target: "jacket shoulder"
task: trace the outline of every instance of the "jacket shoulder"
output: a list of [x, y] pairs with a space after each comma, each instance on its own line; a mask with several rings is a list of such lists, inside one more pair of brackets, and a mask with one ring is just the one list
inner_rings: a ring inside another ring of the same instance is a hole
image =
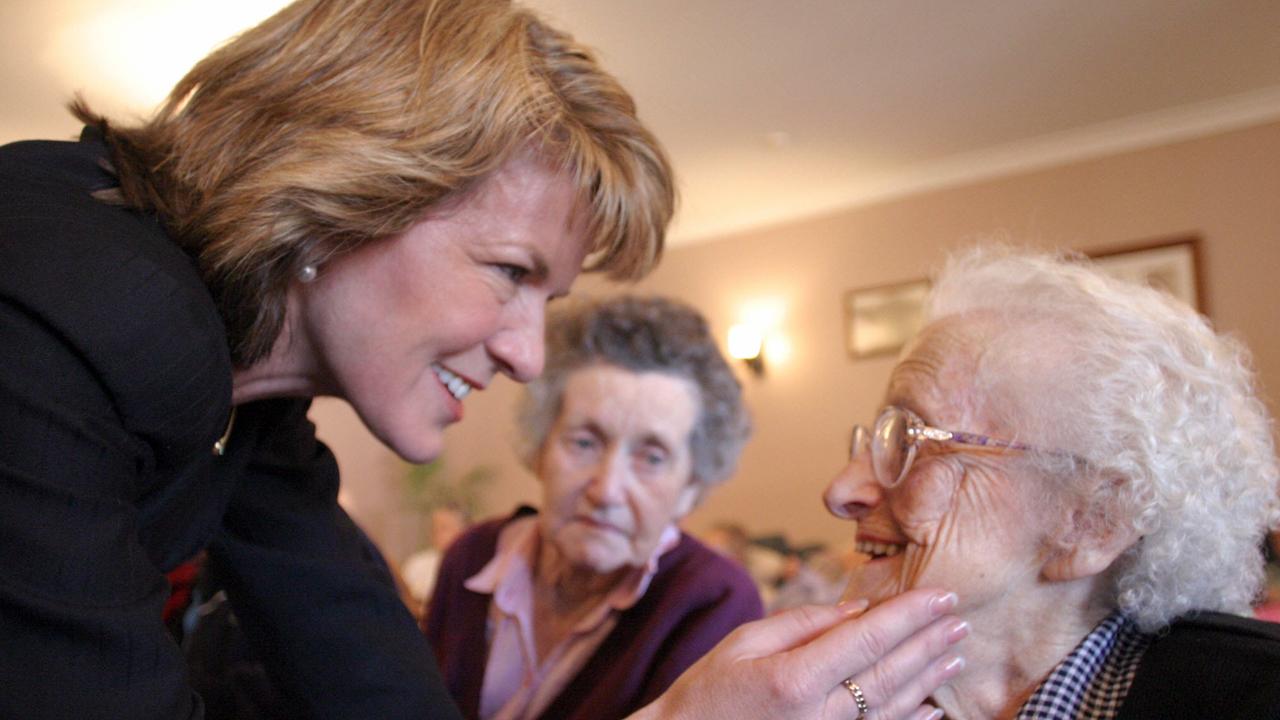
[[[109, 205], [93, 197], [92, 192], [111, 186], [112, 179], [101, 164], [106, 148], [96, 142], [23, 142], [0, 147], [0, 311], [30, 329], [14, 342], [45, 348], [79, 367], [80, 398], [96, 392], [131, 433], [165, 453], [190, 451], [211, 442], [206, 436], [224, 422], [230, 401], [231, 365], [224, 326], [193, 260], [171, 240], [155, 216]], [[64, 373], [52, 382], [68, 382]]]
[[1200, 613], [1176, 621], [1166, 630], [1155, 635], [1140, 662], [1137, 673], [1119, 718], [1178, 717], [1252, 718], [1280, 718], [1280, 627], [1256, 620], [1218, 613]]

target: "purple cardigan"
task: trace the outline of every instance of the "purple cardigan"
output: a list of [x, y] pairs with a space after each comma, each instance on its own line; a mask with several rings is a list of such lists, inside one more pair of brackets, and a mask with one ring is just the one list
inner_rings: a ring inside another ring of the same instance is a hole
[[[683, 532], [677, 545], [661, 557], [658, 569], [642, 599], [620, 615], [619, 622], [583, 668], [540, 717], [561, 720], [607, 720], [626, 717], [658, 697], [687, 668], [739, 624], [762, 617], [762, 607], [756, 588], [745, 571]], [[491, 520], [474, 527], [456, 541], [444, 557], [424, 626], [448, 687], [466, 718], [477, 718], [488, 649], [485, 632], [491, 596], [467, 590], [462, 583], [481, 570], [495, 554], [498, 534], [506, 522], [532, 511], [523, 508], [510, 517]]]

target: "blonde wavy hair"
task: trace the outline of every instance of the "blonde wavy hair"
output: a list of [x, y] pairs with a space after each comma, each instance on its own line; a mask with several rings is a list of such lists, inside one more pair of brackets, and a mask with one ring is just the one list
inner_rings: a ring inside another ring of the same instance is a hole
[[158, 214], [176, 241], [195, 257], [225, 321], [234, 362], [244, 367], [266, 356], [283, 326], [287, 285], [304, 265], [320, 263], [368, 242], [395, 236], [412, 226], [430, 208], [476, 185], [514, 155], [531, 150], [574, 181], [593, 243], [586, 269], [634, 279], [646, 273], [658, 260], [676, 200], [671, 168], [655, 137], [638, 121], [633, 100], [581, 44], [507, 0], [299, 0], [204, 58], [177, 85], [153, 118], [135, 127], [115, 126], [76, 99], [70, 109], [83, 121], [103, 130], [120, 187], [98, 194], [103, 199]]

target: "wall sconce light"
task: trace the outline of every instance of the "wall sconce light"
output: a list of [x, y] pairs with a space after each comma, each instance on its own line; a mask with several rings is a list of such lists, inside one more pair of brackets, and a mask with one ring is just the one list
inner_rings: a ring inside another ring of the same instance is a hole
[[763, 353], [764, 339], [762, 330], [758, 327], [745, 323], [739, 323], [730, 327], [728, 333], [728, 350], [731, 357], [742, 360], [747, 367], [757, 376], [763, 376], [765, 371]]

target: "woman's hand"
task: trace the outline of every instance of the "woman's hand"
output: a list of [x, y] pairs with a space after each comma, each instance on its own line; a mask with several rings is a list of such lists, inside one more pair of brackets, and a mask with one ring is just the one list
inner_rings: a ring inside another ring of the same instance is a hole
[[849, 677], [861, 688], [869, 709], [865, 720], [921, 719], [940, 716], [939, 712], [921, 703], [937, 688], [963, 668], [963, 659], [948, 649], [968, 634], [968, 624], [948, 614], [956, 605], [956, 595], [932, 590], [912, 590], [863, 613], [860, 605], [802, 607], [739, 627], [681, 676], [665, 694], [633, 716], [630, 720], [717, 719], [739, 720], [820, 718], [824, 720], [852, 720], [860, 717], [858, 705], [842, 681]]

